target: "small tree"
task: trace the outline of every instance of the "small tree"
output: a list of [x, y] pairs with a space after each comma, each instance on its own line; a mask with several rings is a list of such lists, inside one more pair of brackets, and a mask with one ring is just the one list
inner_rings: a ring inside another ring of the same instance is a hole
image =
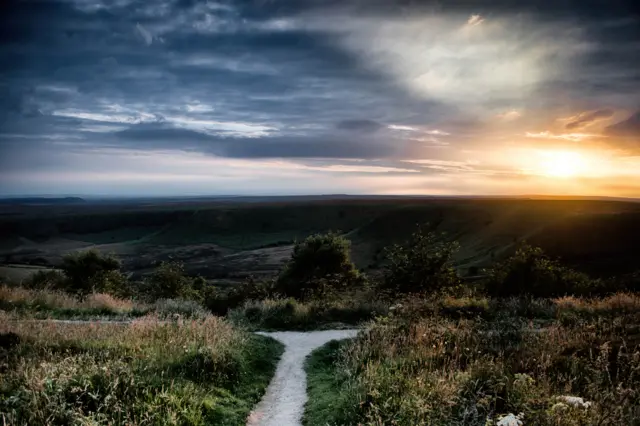
[[184, 266], [181, 262], [170, 261], [168, 262], [162, 262], [145, 281], [146, 292], [149, 297], [153, 299], [188, 298], [192, 297], [193, 287], [193, 280], [185, 275]]
[[549, 297], [570, 294], [588, 294], [591, 290], [598, 290], [599, 284], [592, 280], [586, 275], [564, 266], [557, 261], [550, 258], [539, 248], [524, 244], [516, 250], [514, 255], [487, 270], [488, 276], [485, 286], [488, 293], [494, 296], [506, 296], [527, 295], [539, 297]]
[[458, 247], [457, 242], [448, 242], [442, 237], [419, 226], [417, 230], [413, 233], [409, 241], [404, 245], [394, 245], [386, 249], [387, 261], [385, 267], [382, 288], [399, 294], [420, 293], [427, 291], [435, 291], [459, 284], [459, 279], [452, 265], [452, 258]]
[[330, 282], [332, 289], [346, 288], [351, 285], [363, 284], [365, 280], [356, 268], [350, 258], [350, 241], [336, 233], [330, 232], [326, 234], [318, 234], [307, 237], [304, 241], [295, 243], [291, 257], [284, 269], [276, 281], [275, 291], [285, 296], [301, 299], [315, 293]]
[[102, 254], [95, 250], [89, 250], [84, 252], [72, 253], [64, 256], [61, 267], [60, 268], [67, 278], [64, 282], [65, 290], [74, 293], [82, 295], [95, 291], [103, 291], [109, 282], [111, 287], [117, 281], [120, 286], [126, 280], [120, 273], [120, 261], [112, 255]]

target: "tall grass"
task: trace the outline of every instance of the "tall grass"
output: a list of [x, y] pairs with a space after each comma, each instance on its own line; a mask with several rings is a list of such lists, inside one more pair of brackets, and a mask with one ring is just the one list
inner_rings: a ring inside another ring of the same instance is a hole
[[139, 312], [145, 312], [150, 309], [147, 305], [127, 299], [118, 298], [104, 293], [92, 293], [83, 298], [79, 298], [64, 292], [52, 290], [35, 290], [18, 287], [11, 287], [4, 285], [0, 287], [0, 306], [3, 310], [34, 311], [49, 311], [68, 312], [75, 311], [87, 313], [123, 315]]
[[[573, 309], [582, 312], [615, 310], [615, 316], [581, 316], [574, 322], [551, 320], [544, 329], [519, 312], [528, 312], [523, 307], [527, 302], [522, 300], [518, 309], [493, 312], [485, 318], [455, 318], [434, 314], [418, 318], [413, 310], [407, 315], [404, 306], [396, 309], [391, 317], [377, 320], [354, 341], [341, 346], [335, 354], [331, 372], [325, 375], [334, 381], [335, 402], [321, 420], [316, 414], [323, 408], [309, 405], [306, 424], [383, 425], [494, 425], [503, 415], [523, 413], [520, 417], [525, 425], [636, 425], [640, 416], [640, 339], [637, 328], [639, 311], [638, 296], [619, 295], [600, 300], [561, 299], [542, 305], [536, 300], [530, 312], [536, 312], [541, 306], [559, 310]], [[570, 404], [567, 396], [582, 397], [586, 404]], [[498, 305], [490, 302], [487, 309], [498, 309]], [[449, 305], [465, 305], [448, 301]]]
[[118, 424], [243, 425], [248, 413], [267, 385], [282, 348], [277, 342], [237, 330], [224, 320], [211, 315], [201, 320], [166, 322], [155, 316], [142, 317], [129, 324], [71, 324], [9, 321], [7, 313], [0, 320], [0, 335], [7, 344], [0, 351], [1, 368], [0, 403], [0, 416], [6, 424], [18, 425], [79, 424]]
[[371, 320], [380, 315], [386, 314], [389, 304], [381, 301], [368, 300], [358, 297], [347, 297], [336, 300], [317, 300], [306, 302], [300, 302], [293, 299], [268, 299], [257, 301], [249, 301], [240, 307], [229, 311], [228, 318], [235, 323], [252, 329], [291, 330], [302, 330], [336, 328], [357, 325]]

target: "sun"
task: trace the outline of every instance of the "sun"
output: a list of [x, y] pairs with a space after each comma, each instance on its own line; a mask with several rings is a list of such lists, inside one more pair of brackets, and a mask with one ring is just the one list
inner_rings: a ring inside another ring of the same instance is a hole
[[555, 151], [551, 152], [545, 152], [543, 156], [541, 167], [543, 174], [550, 177], [561, 178], [570, 178], [578, 175], [585, 171], [585, 161], [582, 155], [576, 152], [566, 151]]

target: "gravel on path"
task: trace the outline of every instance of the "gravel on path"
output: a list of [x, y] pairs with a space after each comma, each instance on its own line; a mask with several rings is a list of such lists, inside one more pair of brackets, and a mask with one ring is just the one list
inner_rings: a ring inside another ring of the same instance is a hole
[[305, 358], [315, 349], [333, 340], [338, 340], [355, 337], [360, 330], [333, 330], [306, 332], [260, 332], [256, 334], [272, 337], [285, 345], [285, 351], [278, 365], [274, 376], [264, 396], [258, 405], [254, 408], [247, 421], [247, 426], [300, 426], [305, 404], [307, 400], [306, 385], [306, 375], [304, 369]]

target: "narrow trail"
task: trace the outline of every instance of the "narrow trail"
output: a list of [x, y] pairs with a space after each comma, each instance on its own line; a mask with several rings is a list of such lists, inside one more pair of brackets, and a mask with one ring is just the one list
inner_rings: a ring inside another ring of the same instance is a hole
[[307, 332], [260, 332], [256, 334], [272, 337], [285, 345], [285, 351], [277, 367], [275, 374], [270, 383], [264, 396], [258, 405], [254, 408], [247, 421], [247, 426], [300, 426], [305, 404], [307, 400], [306, 387], [306, 375], [304, 369], [305, 358], [315, 349], [333, 340], [338, 340], [355, 337], [360, 330], [334, 330]]

